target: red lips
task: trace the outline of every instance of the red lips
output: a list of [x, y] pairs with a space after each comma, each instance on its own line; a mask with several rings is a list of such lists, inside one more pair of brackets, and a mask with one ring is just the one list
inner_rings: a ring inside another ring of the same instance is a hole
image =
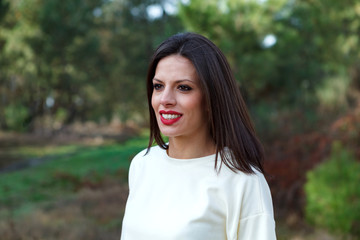
[[[182, 114], [175, 111], [166, 111], [163, 110], [159, 111], [160, 115], [160, 119], [163, 124], [167, 125], [171, 125], [178, 121], [182, 116]], [[178, 115], [173, 118], [175, 116], [169, 116], [172, 115]]]

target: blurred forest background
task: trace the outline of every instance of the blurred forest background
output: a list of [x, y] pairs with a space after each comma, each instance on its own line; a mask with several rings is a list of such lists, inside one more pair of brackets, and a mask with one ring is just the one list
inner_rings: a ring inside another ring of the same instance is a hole
[[145, 79], [148, 61], [156, 46], [166, 38], [178, 32], [193, 31], [207, 36], [219, 46], [229, 59], [266, 150], [267, 157], [265, 167], [274, 202], [278, 239], [360, 239], [360, 113], [360, 1], [354, 0], [103, 0], [0, 0], [0, 239], [119, 239], [122, 217], [127, 196], [127, 171], [132, 157], [147, 145], [147, 106], [145, 94]]

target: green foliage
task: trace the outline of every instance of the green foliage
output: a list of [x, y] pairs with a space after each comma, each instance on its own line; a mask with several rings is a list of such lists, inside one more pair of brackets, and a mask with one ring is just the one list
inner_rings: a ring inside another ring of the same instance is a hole
[[[139, 119], [145, 119], [144, 114], [146, 109], [145, 86], [146, 69], [151, 53], [159, 41], [181, 29], [178, 19], [165, 13], [161, 18], [149, 19], [147, 12], [147, 7], [155, 3], [164, 8], [164, 4], [162, 0], [136, 1], [113, 1], [91, 0], [76, 1], [68, 0], [20, 0], [8, 1], [2, 0], [0, 4], [0, 91], [1, 95], [0, 108], [0, 129], [10, 129], [4, 120], [4, 108], [19, 101], [27, 110], [26, 123], [30, 130], [35, 127], [36, 119], [46, 116], [66, 124], [79, 120], [98, 120], [104, 118], [110, 120], [115, 114], [124, 121], [136, 115], [140, 115]], [[52, 105], [47, 104], [48, 99], [54, 100]]]
[[316, 94], [323, 108], [331, 110], [341, 108], [342, 106], [346, 106], [347, 102], [347, 93], [350, 83], [349, 81], [350, 79], [346, 77], [345, 78], [346, 74], [344, 74], [339, 76], [335, 76], [331, 78], [326, 79], [326, 80], [321, 88], [317, 89]]
[[[193, 0], [186, 4], [181, 4], [179, 16], [189, 30], [201, 33], [211, 38], [225, 53], [230, 61], [236, 76], [244, 90], [246, 96], [251, 104], [258, 104], [262, 102], [274, 102], [286, 107], [299, 107], [305, 110], [319, 102], [328, 106], [331, 88], [334, 84], [330, 83], [335, 77], [340, 83], [335, 85], [347, 86], [350, 77], [346, 71], [351, 68], [358, 73], [358, 65], [359, 48], [354, 45], [358, 42], [360, 30], [359, 12], [360, 6], [358, 1], [330, 1], [325, 0], [303, 1], [270, 0], [266, 1], [229, 0], [225, 1], [210, 0], [210, 1]], [[264, 39], [272, 35], [276, 40], [275, 45], [266, 45]], [[345, 99], [347, 88], [340, 92], [341, 98]], [[356, 81], [358, 74], [353, 74], [352, 81]], [[327, 90], [321, 91], [326, 86]]]
[[360, 190], [359, 186], [360, 178], [360, 163], [355, 160], [354, 156], [339, 143], [335, 143], [329, 159], [307, 174], [307, 181], [305, 188], [307, 202], [306, 207], [306, 218], [313, 224], [340, 233], [345, 234], [349, 233], [360, 238]]
[[26, 130], [27, 125], [24, 125], [26, 119], [28, 115], [28, 112], [27, 108], [20, 104], [11, 104], [7, 106], [6, 105], [4, 112], [5, 122], [9, 129], [17, 131], [22, 131]]

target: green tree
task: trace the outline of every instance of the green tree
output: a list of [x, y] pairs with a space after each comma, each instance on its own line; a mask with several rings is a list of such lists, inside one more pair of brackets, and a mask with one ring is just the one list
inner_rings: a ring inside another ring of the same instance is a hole
[[[344, 82], [348, 76], [343, 72], [348, 68], [357, 69], [359, 52], [358, 46], [359, 26], [359, 3], [355, 1], [336, 1], [314, 0], [296, 1], [278, 0], [259, 1], [231, 0], [213, 0], [205, 2], [198, 0], [194, 0], [180, 6], [180, 16], [186, 27], [190, 30], [199, 32], [206, 35], [216, 42], [229, 58], [238, 79], [246, 91], [251, 102], [268, 101], [279, 101], [288, 104], [310, 103], [316, 100], [315, 95], [316, 89], [323, 87], [324, 81], [341, 74]], [[268, 47], [264, 39], [270, 36], [276, 37], [276, 44]]]
[[[92, 0], [79, 1], [65, 0], [15, 0], [10, 2], [2, 1], [1, 5], [8, 6], [7, 15], [3, 7], [1, 14], [3, 19], [0, 26], [0, 73], [2, 99], [0, 103], [0, 114], [4, 120], [0, 122], [3, 129], [31, 129], [35, 127], [34, 123], [45, 116], [50, 116], [54, 119], [58, 115], [65, 124], [78, 120], [97, 120], [104, 117], [110, 119], [114, 114], [119, 115], [124, 120], [137, 115], [144, 119], [146, 106], [145, 87], [146, 68], [151, 54], [157, 44], [166, 37], [182, 28], [177, 18], [166, 13], [165, 8], [166, 1], [114, 1]], [[151, 18], [148, 10], [149, 6], [155, 6], [162, 10], [163, 14], [156, 18]], [[16, 114], [16, 109], [22, 109], [20, 114]], [[20, 118], [14, 122], [13, 116]]]
[[[5, 109], [12, 106], [24, 106], [27, 110], [25, 119], [21, 119], [22, 124], [21, 128], [32, 127], [35, 118], [43, 116], [47, 109], [46, 100], [52, 97], [56, 105], [50, 110], [55, 112], [60, 105], [67, 109], [69, 122], [73, 119], [74, 101], [81, 93], [81, 85], [86, 81], [94, 79], [88, 71], [95, 64], [91, 62], [97, 53], [96, 40], [91, 34], [91, 30], [94, 26], [92, 10], [101, 1], [83, 1], [79, 2], [67, 1], [42, 1], [38, 0], [28, 1], [17, 0], [11, 2], [9, 13], [2, 28], [4, 39], [4, 46], [1, 50], [1, 57], [4, 61], [1, 70], [3, 78], [3, 100], [2, 105]], [[79, 62], [81, 54], [83, 59]], [[18, 116], [24, 117], [24, 113]], [[17, 129], [15, 126], [8, 127]]]
[[[37, 32], [36, 28], [26, 21], [22, 21], [23, 17], [22, 13], [15, 6], [21, 8], [21, 1], [3, 2], [1, 4], [7, 6], [7, 13], [2, 15], [2, 20], [0, 24], [0, 39], [1, 43], [0, 48], [0, 80], [1, 100], [0, 104], [1, 126], [4, 128], [10, 128], [20, 130], [24, 128], [23, 123], [28, 114], [27, 109], [21, 110], [22, 114], [16, 114], [15, 112], [17, 108], [24, 109], [27, 95], [24, 95], [23, 89], [27, 88], [28, 83], [25, 78], [33, 76], [35, 69], [35, 65], [33, 60], [34, 54], [31, 48], [26, 43], [26, 39], [34, 36]], [[22, 123], [18, 126], [14, 123]], [[20, 119], [12, 119], [15, 117]]]

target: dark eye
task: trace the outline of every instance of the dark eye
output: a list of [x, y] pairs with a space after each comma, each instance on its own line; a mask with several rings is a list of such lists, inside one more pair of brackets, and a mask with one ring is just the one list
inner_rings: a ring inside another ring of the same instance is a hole
[[153, 88], [156, 90], [160, 90], [162, 87], [162, 85], [157, 83], [155, 83], [154, 85], [153, 83]]
[[189, 86], [185, 85], [179, 85], [178, 89], [182, 91], [189, 91], [193, 89]]

